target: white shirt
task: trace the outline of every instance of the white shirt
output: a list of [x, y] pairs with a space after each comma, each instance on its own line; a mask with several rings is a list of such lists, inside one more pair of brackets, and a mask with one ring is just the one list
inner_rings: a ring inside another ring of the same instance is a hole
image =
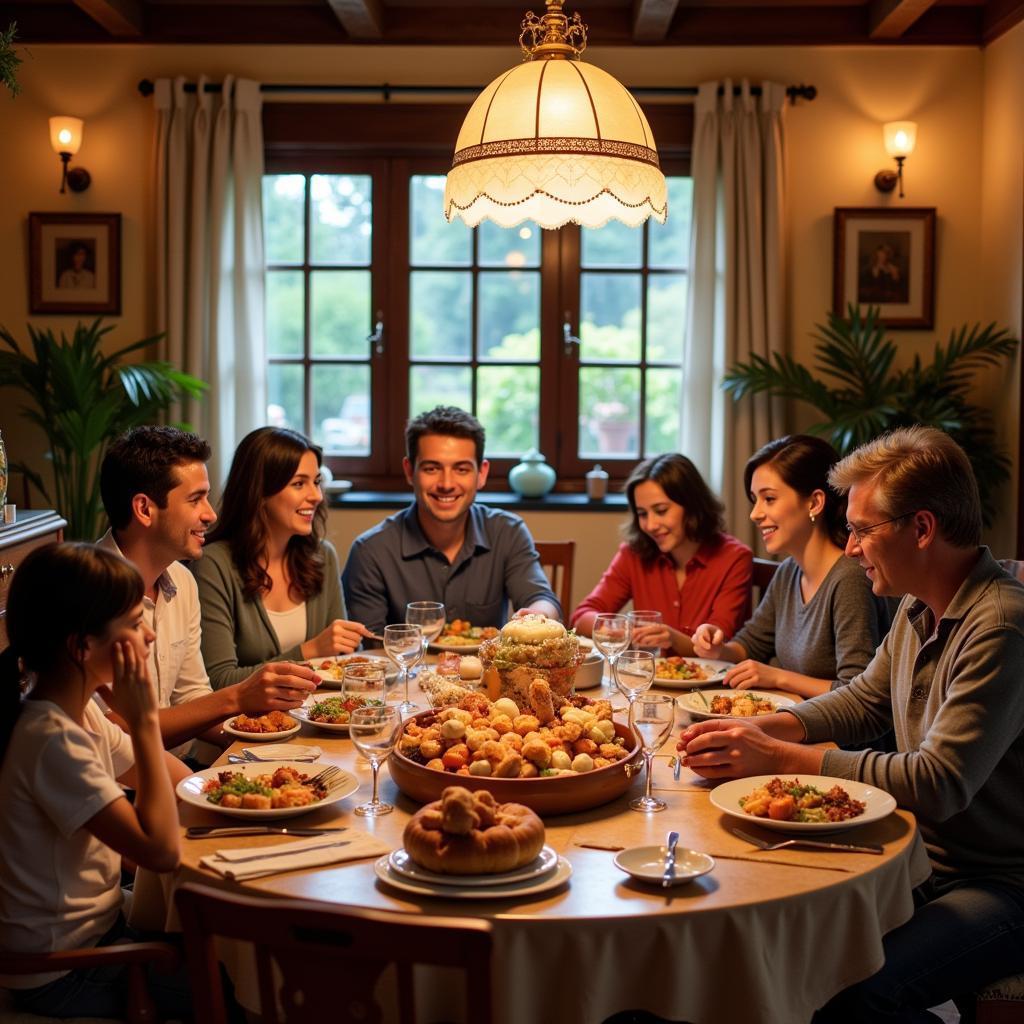
[[[93, 700], [87, 702], [81, 727], [57, 705], [48, 701], [25, 700], [0, 771], [0, 792], [4, 793], [0, 827], [0, 948], [22, 952], [46, 952], [91, 947], [111, 928], [121, 907], [120, 856], [81, 826], [124, 794], [116, 779], [135, 763], [130, 737], [107, 720]], [[10, 988], [33, 988], [60, 977], [66, 972], [0, 978], [0, 983]]]
[[273, 611], [265, 609], [272, 627], [276, 635], [280, 650], [286, 651], [305, 642], [307, 626], [306, 603], [303, 602], [295, 607], [286, 611]]

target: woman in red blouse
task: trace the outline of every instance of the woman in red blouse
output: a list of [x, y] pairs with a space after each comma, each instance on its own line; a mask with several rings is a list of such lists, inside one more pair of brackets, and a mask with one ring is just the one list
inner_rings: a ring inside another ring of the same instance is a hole
[[579, 633], [590, 637], [595, 616], [602, 612], [617, 612], [631, 599], [634, 607], [661, 611], [662, 626], [645, 628], [644, 646], [663, 646], [682, 656], [693, 656], [692, 633], [702, 622], [715, 621], [725, 630], [737, 630], [750, 615], [752, 556], [750, 548], [724, 532], [723, 508], [688, 457], [672, 452], [641, 461], [627, 481], [625, 489], [632, 516], [622, 529], [626, 538], [596, 587], [572, 614], [571, 623]]

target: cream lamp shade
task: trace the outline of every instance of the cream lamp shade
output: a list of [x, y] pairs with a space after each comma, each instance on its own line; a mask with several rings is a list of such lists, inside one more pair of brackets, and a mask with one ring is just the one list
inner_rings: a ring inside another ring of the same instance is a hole
[[83, 133], [83, 120], [72, 117], [59, 116], [49, 118], [49, 124], [51, 145], [55, 152], [62, 153], [76, 154], [81, 146]]
[[578, 59], [586, 44], [586, 28], [575, 14], [571, 23], [561, 12], [561, 0], [548, 0], [546, 14], [539, 20], [529, 13], [523, 23], [519, 42], [528, 60], [493, 80], [473, 103], [459, 134], [445, 190], [445, 215], [449, 221], [460, 216], [471, 228], [486, 219], [508, 228], [528, 219], [549, 230], [571, 222], [587, 227], [600, 227], [613, 218], [635, 227], [651, 216], [663, 224], [667, 215], [667, 191], [650, 126], [635, 99], [613, 76]]
[[884, 145], [889, 157], [905, 157], [913, 152], [916, 141], [917, 123], [912, 121], [900, 121], [883, 124], [883, 131]]

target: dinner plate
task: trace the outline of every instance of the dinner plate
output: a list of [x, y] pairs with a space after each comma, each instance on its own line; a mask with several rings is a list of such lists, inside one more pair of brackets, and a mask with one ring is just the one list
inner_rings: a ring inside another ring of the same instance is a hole
[[349, 734], [349, 723], [337, 723], [316, 721], [309, 717], [309, 712], [313, 704], [329, 698], [312, 696], [307, 699], [301, 707], [292, 710], [288, 713], [305, 722], [315, 728], [327, 732]]
[[[759, 716], [746, 716], [714, 713], [709, 710], [713, 698], [717, 696], [728, 696], [737, 699], [745, 694], [771, 701], [774, 711], [795, 705], [797, 701], [790, 697], [777, 693], [754, 690], [741, 690], [729, 688], [720, 688], [689, 692], [677, 698], [678, 707], [697, 719], [724, 718], [729, 719], [736, 718], [755, 719]], [[707, 704], [703, 703], [706, 698]]]
[[435, 652], [454, 652], [465, 655], [473, 654], [474, 655], [478, 653], [481, 641], [474, 641], [463, 644], [454, 644], [446, 642], [442, 637], [428, 644], [428, 650]]
[[733, 667], [732, 663], [719, 660], [688, 657], [685, 661], [705, 669], [706, 679], [678, 679], [668, 678], [657, 675], [658, 669], [666, 659], [660, 658], [656, 660], [656, 673], [653, 685], [658, 688], [677, 689], [691, 689], [721, 681], [729, 669]]
[[[710, 794], [711, 803], [724, 813], [747, 823], [782, 832], [822, 833], [847, 830], [882, 819], [896, 809], [896, 800], [884, 790], [858, 782], [832, 777], [787, 774], [778, 776], [766, 775], [733, 780], [717, 786]], [[739, 801], [760, 786], [765, 785], [776, 777], [787, 779], [798, 778], [801, 783], [812, 785], [825, 792], [838, 784], [853, 798], [866, 803], [864, 814], [841, 822], [803, 822], [783, 821], [758, 817], [744, 813]]]
[[416, 864], [404, 848], [393, 851], [389, 857], [388, 863], [391, 871], [410, 881], [443, 886], [453, 886], [479, 888], [490, 888], [535, 878], [555, 869], [558, 862], [558, 855], [550, 846], [544, 846], [537, 858], [516, 870], [497, 874], [467, 875], [442, 874], [430, 871]]
[[[389, 659], [385, 656], [366, 652], [362, 653], [311, 659], [301, 662], [321, 675], [322, 682], [321, 687], [327, 689], [340, 689], [342, 685], [342, 666], [351, 661], [358, 659], [357, 664], [366, 661], [377, 663], [381, 662], [385, 664], [385, 679], [386, 685], [391, 684], [397, 679], [397, 670]], [[329, 663], [329, 667], [322, 667]]]
[[311, 778], [329, 766], [322, 762], [295, 762], [285, 761], [272, 764], [256, 762], [250, 764], [222, 765], [204, 769], [181, 780], [176, 787], [176, 794], [182, 801], [200, 808], [232, 817], [255, 819], [270, 819], [296, 816], [337, 802], [355, 792], [360, 784], [352, 774], [343, 771], [333, 777], [329, 785], [327, 795], [320, 801], [300, 807], [269, 809], [226, 808], [209, 801], [201, 790], [208, 780], [217, 778], [221, 772], [229, 771], [240, 773], [249, 778], [272, 774], [279, 767], [290, 767]]
[[493, 886], [461, 886], [414, 881], [395, 872], [389, 864], [390, 855], [384, 855], [374, 863], [374, 869], [377, 877], [391, 887], [416, 895], [452, 899], [513, 899], [548, 891], [564, 884], [572, 874], [571, 864], [564, 857], [558, 857], [556, 867], [544, 875], [522, 881]]
[[[255, 742], [266, 742], [282, 740], [292, 736], [299, 732], [302, 724], [296, 720], [294, 725], [288, 729], [271, 732], [253, 732], [237, 729], [231, 724], [238, 716], [224, 722], [222, 728], [225, 733], [244, 740]], [[290, 717], [295, 718], [294, 712], [289, 712]]]
[[[662, 884], [664, 878], [666, 846], [648, 845], [629, 848], [618, 853], [614, 858], [615, 865], [621, 870], [641, 881]], [[671, 885], [682, 884], [711, 871], [716, 864], [710, 855], [701, 852], [676, 847], [675, 864]]]

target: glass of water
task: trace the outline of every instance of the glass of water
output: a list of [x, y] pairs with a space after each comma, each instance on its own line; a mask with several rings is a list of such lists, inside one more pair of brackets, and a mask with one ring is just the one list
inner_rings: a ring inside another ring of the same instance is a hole
[[591, 637], [595, 646], [604, 657], [609, 667], [609, 674], [614, 682], [614, 664], [619, 655], [630, 646], [630, 624], [627, 615], [615, 613], [600, 613], [595, 617]]
[[629, 801], [630, 809], [646, 812], [663, 811], [667, 806], [666, 802], [652, 796], [652, 775], [654, 754], [671, 734], [675, 719], [675, 698], [669, 695], [657, 694], [643, 694], [630, 705], [629, 716], [630, 727], [640, 740], [645, 764], [646, 782], [644, 795]]
[[446, 611], [443, 603], [435, 601], [414, 601], [406, 604], [406, 623], [420, 625], [423, 636], [424, 655], [429, 644], [435, 641], [442, 631], [446, 620]]
[[392, 812], [394, 806], [380, 800], [378, 794], [378, 779], [379, 767], [395, 747], [402, 727], [402, 720], [397, 708], [392, 706], [360, 709], [352, 712], [349, 724], [349, 735], [356, 749], [370, 762], [373, 780], [371, 800], [354, 808], [355, 814], [362, 816], [381, 816]]
[[661, 655], [662, 645], [658, 643], [651, 643], [648, 638], [663, 631], [663, 625], [662, 612], [655, 610], [635, 610], [627, 613], [631, 628], [631, 642], [635, 648], [650, 652], [655, 658]]
[[655, 674], [655, 657], [647, 651], [630, 649], [623, 652], [616, 661], [614, 669], [614, 681], [616, 686], [631, 706], [639, 696], [650, 688]]
[[411, 714], [418, 709], [409, 696], [409, 669], [416, 665], [422, 659], [424, 652], [424, 644], [422, 631], [419, 625], [404, 623], [384, 626], [384, 651], [400, 670], [401, 680], [404, 684], [404, 699], [397, 707], [402, 714]]

